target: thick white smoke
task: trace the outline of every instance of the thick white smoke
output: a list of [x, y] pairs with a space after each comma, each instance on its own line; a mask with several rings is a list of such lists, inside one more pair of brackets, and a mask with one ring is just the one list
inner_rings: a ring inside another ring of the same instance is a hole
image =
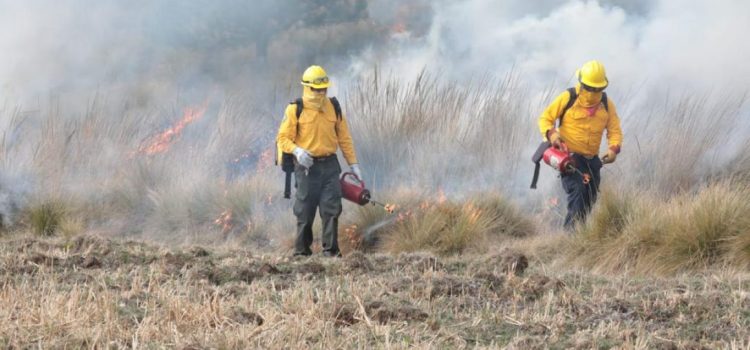
[[750, 76], [750, 47], [747, 43], [746, 33], [750, 32], [750, 23], [744, 17], [750, 10], [750, 3], [738, 0], [726, 0], [711, 2], [698, 0], [680, 1], [676, 0], [638, 1], [544, 1], [538, 2], [514, 1], [469, 0], [465, 1], [438, 1], [431, 6], [434, 16], [429, 33], [423, 36], [396, 37], [388, 50], [368, 53], [363, 62], [355, 62], [355, 70], [377, 63], [401, 75], [414, 75], [422, 66], [454, 80], [488, 73], [501, 74], [513, 68], [523, 73], [525, 82], [535, 88], [547, 86], [554, 80], [570, 83], [577, 67], [591, 59], [600, 59], [607, 66], [613, 90], [647, 86], [668, 89], [690, 88], [699, 91], [744, 89]]

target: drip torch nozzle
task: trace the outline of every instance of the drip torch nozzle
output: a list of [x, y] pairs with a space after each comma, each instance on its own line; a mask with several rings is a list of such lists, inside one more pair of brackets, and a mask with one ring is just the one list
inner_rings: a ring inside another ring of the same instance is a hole
[[590, 174], [581, 172], [580, 170], [576, 168], [571, 164], [569, 164], [565, 169], [569, 172], [574, 172], [578, 174], [582, 177], [582, 181], [584, 185], [588, 185], [589, 184], [591, 180], [591, 176]]

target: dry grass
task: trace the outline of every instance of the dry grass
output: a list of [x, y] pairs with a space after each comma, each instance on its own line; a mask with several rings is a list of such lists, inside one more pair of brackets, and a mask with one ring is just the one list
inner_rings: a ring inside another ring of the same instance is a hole
[[749, 258], [746, 242], [750, 233], [750, 220], [746, 214], [750, 208], [747, 199], [750, 189], [747, 184], [740, 182], [727, 182], [708, 186], [693, 193], [687, 193], [668, 199], [656, 197], [644, 192], [635, 194], [605, 193], [601, 201], [588, 222], [578, 229], [577, 235], [571, 240], [568, 254], [574, 263], [596, 271], [609, 272], [629, 271], [639, 274], [673, 274], [677, 272], [725, 266], [742, 270], [750, 267], [747, 263]]
[[40, 239], [16, 235], [4, 238], [0, 245], [2, 288], [0, 300], [0, 343], [3, 347], [108, 348], [164, 347], [191, 348], [300, 348], [316, 347], [435, 348], [481, 347], [536, 348], [550, 346], [554, 348], [748, 348], [750, 318], [749, 278], [741, 275], [693, 274], [667, 279], [635, 279], [619, 276], [603, 277], [577, 272], [548, 274], [537, 265], [511, 270], [505, 263], [520, 261], [517, 255], [495, 250], [486, 255], [439, 258], [429, 254], [373, 255], [354, 253], [342, 259], [311, 258], [298, 260], [254, 254], [244, 249], [213, 250], [196, 247], [168, 249], [136, 242], [113, 241], [86, 236], [63, 239]]
[[348, 225], [344, 235], [349, 241], [362, 242], [354, 246], [363, 250], [378, 250], [392, 253], [428, 251], [441, 255], [457, 254], [470, 252], [477, 253], [486, 252], [490, 246], [496, 246], [509, 240], [531, 236], [537, 233], [532, 221], [523, 214], [519, 208], [497, 193], [471, 196], [466, 200], [449, 200], [442, 193], [435, 198], [426, 198], [421, 200], [413, 193], [393, 196], [402, 198], [399, 209], [392, 214], [387, 214], [379, 207], [367, 207], [359, 208], [356, 214], [347, 216]]

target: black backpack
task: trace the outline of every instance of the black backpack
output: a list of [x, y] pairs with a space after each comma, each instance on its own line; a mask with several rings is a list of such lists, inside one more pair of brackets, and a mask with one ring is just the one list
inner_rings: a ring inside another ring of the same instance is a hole
[[[284, 197], [285, 198], [289, 199], [291, 195], [291, 176], [294, 171], [295, 166], [294, 161], [294, 155], [290, 153], [285, 153], [281, 152], [281, 164], [279, 164], [279, 157], [277, 156], [275, 161], [277, 166], [280, 165], [282, 170], [286, 174], [285, 178]], [[330, 100], [334, 108], [338, 121], [342, 119], [342, 113], [340, 104], [336, 97], [329, 97]], [[296, 118], [299, 120], [303, 110], [303, 100], [299, 98], [289, 104], [296, 104]], [[280, 152], [277, 144], [277, 152]]]
[[[543, 141], [540, 145], [532, 157], [532, 160], [535, 164], [535, 168], [531, 186], [531, 189], [536, 189], [538, 179], [540, 170], [540, 164], [544, 153], [551, 145], [549, 141]], [[562, 124], [563, 120], [566, 113], [573, 105], [577, 99], [578, 95], [575, 87], [566, 89], [570, 96], [569, 100], [559, 116], [558, 129]], [[606, 92], [602, 93], [601, 103], [603, 104], [605, 111], [608, 111], [608, 101]]]

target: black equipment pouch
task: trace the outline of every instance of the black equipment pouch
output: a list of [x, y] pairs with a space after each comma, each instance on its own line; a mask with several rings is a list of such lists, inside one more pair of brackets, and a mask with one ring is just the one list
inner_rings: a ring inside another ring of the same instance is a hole
[[531, 185], [531, 189], [537, 189], [537, 183], [540, 171], [540, 162], [542, 161], [544, 153], [552, 144], [548, 141], [543, 141], [539, 146], [535, 152], [531, 159], [535, 166], [534, 173]]
[[291, 195], [291, 179], [294, 172], [295, 167], [294, 162], [294, 155], [287, 153], [283, 153], [282, 156], [282, 165], [281, 163], [282, 170], [285, 174], [284, 198], [289, 199]]

